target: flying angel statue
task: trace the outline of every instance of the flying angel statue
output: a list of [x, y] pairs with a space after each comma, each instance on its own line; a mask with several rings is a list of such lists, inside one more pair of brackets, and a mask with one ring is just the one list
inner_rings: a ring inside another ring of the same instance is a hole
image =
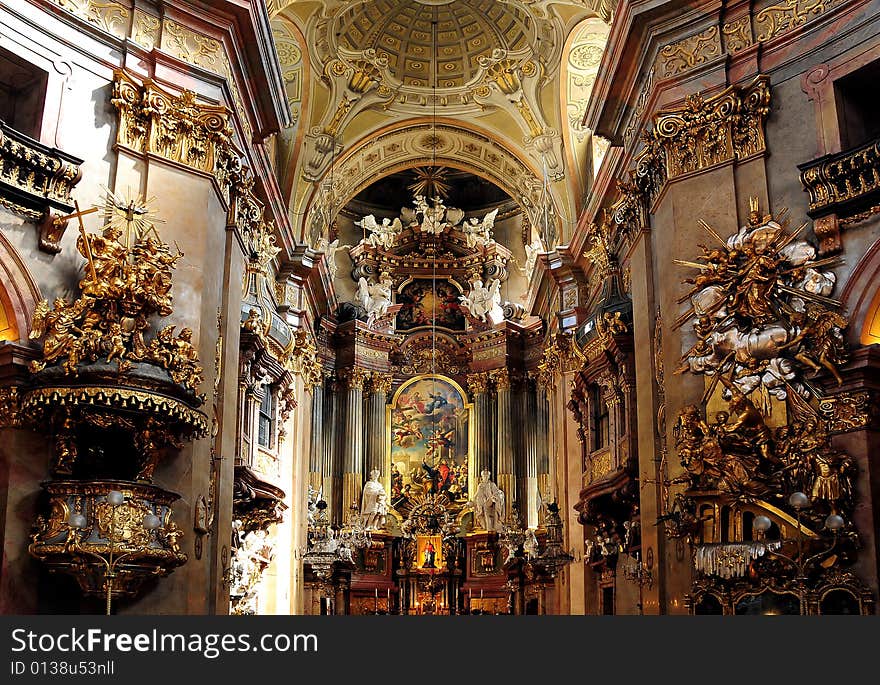
[[392, 249], [393, 245], [403, 228], [402, 224], [399, 218], [395, 218], [393, 222], [387, 217], [383, 218], [381, 224], [377, 223], [375, 216], [371, 214], [366, 216], [359, 221], [354, 222], [356, 226], [360, 226], [371, 233], [365, 239], [374, 248], [382, 247], [386, 250]]
[[357, 299], [367, 312], [367, 325], [371, 327], [378, 321], [390, 313], [392, 280], [387, 273], [383, 273], [378, 283], [370, 284], [363, 276], [358, 280]]
[[495, 220], [498, 213], [498, 208], [484, 216], [482, 220], [475, 217], [469, 218], [462, 226], [462, 230], [466, 237], [468, 248], [484, 247], [494, 242], [491, 236], [491, 230], [494, 226]]
[[468, 295], [459, 297], [462, 306], [466, 308], [474, 317], [484, 322], [488, 322], [493, 325], [501, 322], [504, 317], [501, 305], [500, 280], [495, 279], [489, 287], [484, 287], [481, 279], [477, 278], [472, 281], [472, 289]]

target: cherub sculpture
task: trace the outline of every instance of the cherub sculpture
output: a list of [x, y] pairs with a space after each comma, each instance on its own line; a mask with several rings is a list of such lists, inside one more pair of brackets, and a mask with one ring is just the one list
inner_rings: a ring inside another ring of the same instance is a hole
[[482, 220], [475, 217], [470, 218], [461, 226], [466, 238], [468, 248], [484, 247], [494, 242], [491, 236], [491, 229], [494, 227], [495, 219], [498, 213], [497, 208], [484, 216]]
[[370, 214], [354, 224], [360, 226], [371, 233], [365, 239], [372, 247], [377, 248], [381, 246], [386, 250], [391, 250], [395, 242], [403, 227], [400, 219], [396, 218], [392, 221], [388, 217], [383, 218], [381, 224], [377, 223], [375, 216]]

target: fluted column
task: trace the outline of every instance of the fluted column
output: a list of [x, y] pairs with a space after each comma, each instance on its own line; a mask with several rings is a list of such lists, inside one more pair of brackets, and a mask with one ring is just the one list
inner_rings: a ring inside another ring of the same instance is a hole
[[365, 440], [366, 449], [365, 462], [365, 474], [367, 475], [374, 469], [378, 469], [381, 475], [380, 480], [384, 479], [387, 474], [385, 469], [387, 428], [386, 421], [386, 407], [387, 397], [392, 385], [392, 375], [373, 372], [370, 379], [367, 415], [365, 426], [366, 431]]
[[346, 387], [345, 398], [345, 415], [344, 430], [341, 436], [342, 442], [342, 516], [345, 517], [352, 503], [360, 504], [360, 497], [363, 480], [364, 451], [363, 446], [363, 389], [368, 372], [353, 366], [341, 375]]
[[536, 403], [537, 415], [536, 420], [537, 442], [537, 486], [539, 494], [544, 506], [538, 510], [538, 525], [543, 528], [545, 508], [552, 496], [550, 492], [550, 468], [549, 419], [549, 408], [546, 387], [536, 381]]
[[490, 413], [489, 390], [489, 377], [487, 372], [469, 374], [467, 378], [469, 392], [473, 399], [475, 411], [475, 433], [473, 463], [470, 482], [474, 483], [478, 482], [481, 471], [485, 469], [492, 471], [492, 417]]
[[324, 411], [325, 407], [323, 382], [319, 382], [312, 388], [311, 440], [311, 447], [309, 457], [309, 486], [316, 491], [321, 491], [324, 486], [325, 465], [324, 460], [324, 448], [325, 436], [324, 432], [325, 418]]
[[525, 437], [524, 470], [521, 476], [521, 487], [520, 510], [527, 528], [537, 528], [538, 522], [537, 502], [538, 474], [538, 432], [537, 397], [532, 380], [527, 380], [524, 384], [524, 423]]
[[493, 371], [491, 375], [496, 389], [496, 425], [495, 460], [497, 473], [496, 483], [505, 495], [508, 501], [508, 514], [515, 492], [514, 441], [511, 400], [511, 381], [509, 371], [505, 368]]
[[323, 455], [323, 496], [329, 506], [328, 515], [331, 521], [339, 520], [342, 509], [342, 453], [345, 443], [344, 427], [345, 413], [345, 385], [338, 377], [327, 382], [324, 407], [325, 424], [322, 428], [324, 434]]

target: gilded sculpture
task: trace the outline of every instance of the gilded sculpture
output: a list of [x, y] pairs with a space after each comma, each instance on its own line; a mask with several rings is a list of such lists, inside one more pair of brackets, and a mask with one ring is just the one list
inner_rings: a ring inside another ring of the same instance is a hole
[[175, 338], [173, 326], [164, 327], [149, 343], [144, 339], [152, 316], [167, 316], [173, 313], [171, 290], [173, 269], [184, 254], [178, 250], [175, 254], [159, 237], [149, 217], [149, 209], [143, 201], [121, 202], [111, 194], [112, 216], [100, 234], [88, 234], [81, 223], [77, 249], [86, 260], [86, 273], [79, 283], [81, 295], [72, 302], [59, 296], [51, 306], [45, 299], [38, 304], [34, 313], [30, 339], [43, 339], [43, 358], [31, 362], [31, 372], [38, 373], [48, 366], [59, 365], [67, 375], [77, 375], [81, 364], [99, 361], [116, 362], [119, 373], [130, 371], [133, 362], [153, 363], [167, 370], [175, 382], [196, 394], [203, 381], [202, 370], [192, 339], [193, 331], [184, 327]]
[[[832, 388], [843, 383], [840, 367], [848, 360], [843, 333], [849, 323], [832, 295], [837, 279], [831, 268], [839, 262], [834, 258], [818, 258], [816, 246], [800, 236], [806, 225], [791, 232], [784, 217], [763, 214], [753, 197], [748, 222], [726, 240], [702, 223], [713, 244], [699, 246], [701, 253], [695, 261], [675, 260], [697, 272], [683, 281], [690, 288], [680, 300], [691, 305], [675, 324], [679, 327], [692, 320], [696, 341], [684, 354], [676, 373], [691, 372], [705, 377], [705, 391], [700, 403], [687, 405], [679, 413], [672, 435], [684, 474], [670, 480], [665, 474], [662, 485], [687, 484], [660, 516], [670, 537], [687, 537], [694, 545], [699, 575], [694, 587], [729, 593], [749, 592], [756, 581], [803, 592], [804, 584], [828, 582], [854, 557], [858, 542], [853, 521], [856, 467], [852, 457], [832, 444], [830, 432], [847, 429], [845, 421], [837, 425], [821, 382]], [[740, 521], [734, 538], [726, 526], [725, 510]], [[793, 530], [799, 538], [797, 554], [791, 556]], [[771, 538], [763, 535], [774, 525], [778, 527]]]
[[708, 225], [703, 226], [716, 245], [702, 246], [697, 261], [675, 260], [680, 264], [696, 270], [698, 274], [684, 281], [692, 286], [682, 300], [689, 299], [691, 306], [676, 323], [680, 325], [692, 318], [697, 341], [684, 355], [677, 373], [688, 371], [710, 377], [713, 388], [719, 379], [725, 379], [726, 398], [731, 398], [734, 388], [745, 396], [766, 415], [772, 411], [771, 397], [783, 402], [793, 394], [805, 401], [819, 395], [808, 376], [827, 369], [839, 384], [843, 381], [836, 369], [847, 360], [842, 333], [848, 322], [837, 310], [839, 303], [829, 297], [837, 279], [826, 267], [833, 263], [826, 259], [816, 259], [816, 248], [798, 236], [804, 227], [790, 233], [779, 220], [758, 211], [757, 201], [753, 199], [749, 220], [737, 233], [724, 240]]

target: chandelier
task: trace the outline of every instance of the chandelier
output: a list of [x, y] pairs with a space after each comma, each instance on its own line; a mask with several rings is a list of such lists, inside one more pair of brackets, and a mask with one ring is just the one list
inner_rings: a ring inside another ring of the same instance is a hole
[[547, 505], [547, 516], [545, 525], [547, 530], [547, 539], [545, 547], [534, 559], [534, 563], [542, 568], [553, 579], [562, 568], [573, 561], [574, 557], [563, 548], [563, 523], [559, 514], [559, 507], [556, 502], [552, 502]]

